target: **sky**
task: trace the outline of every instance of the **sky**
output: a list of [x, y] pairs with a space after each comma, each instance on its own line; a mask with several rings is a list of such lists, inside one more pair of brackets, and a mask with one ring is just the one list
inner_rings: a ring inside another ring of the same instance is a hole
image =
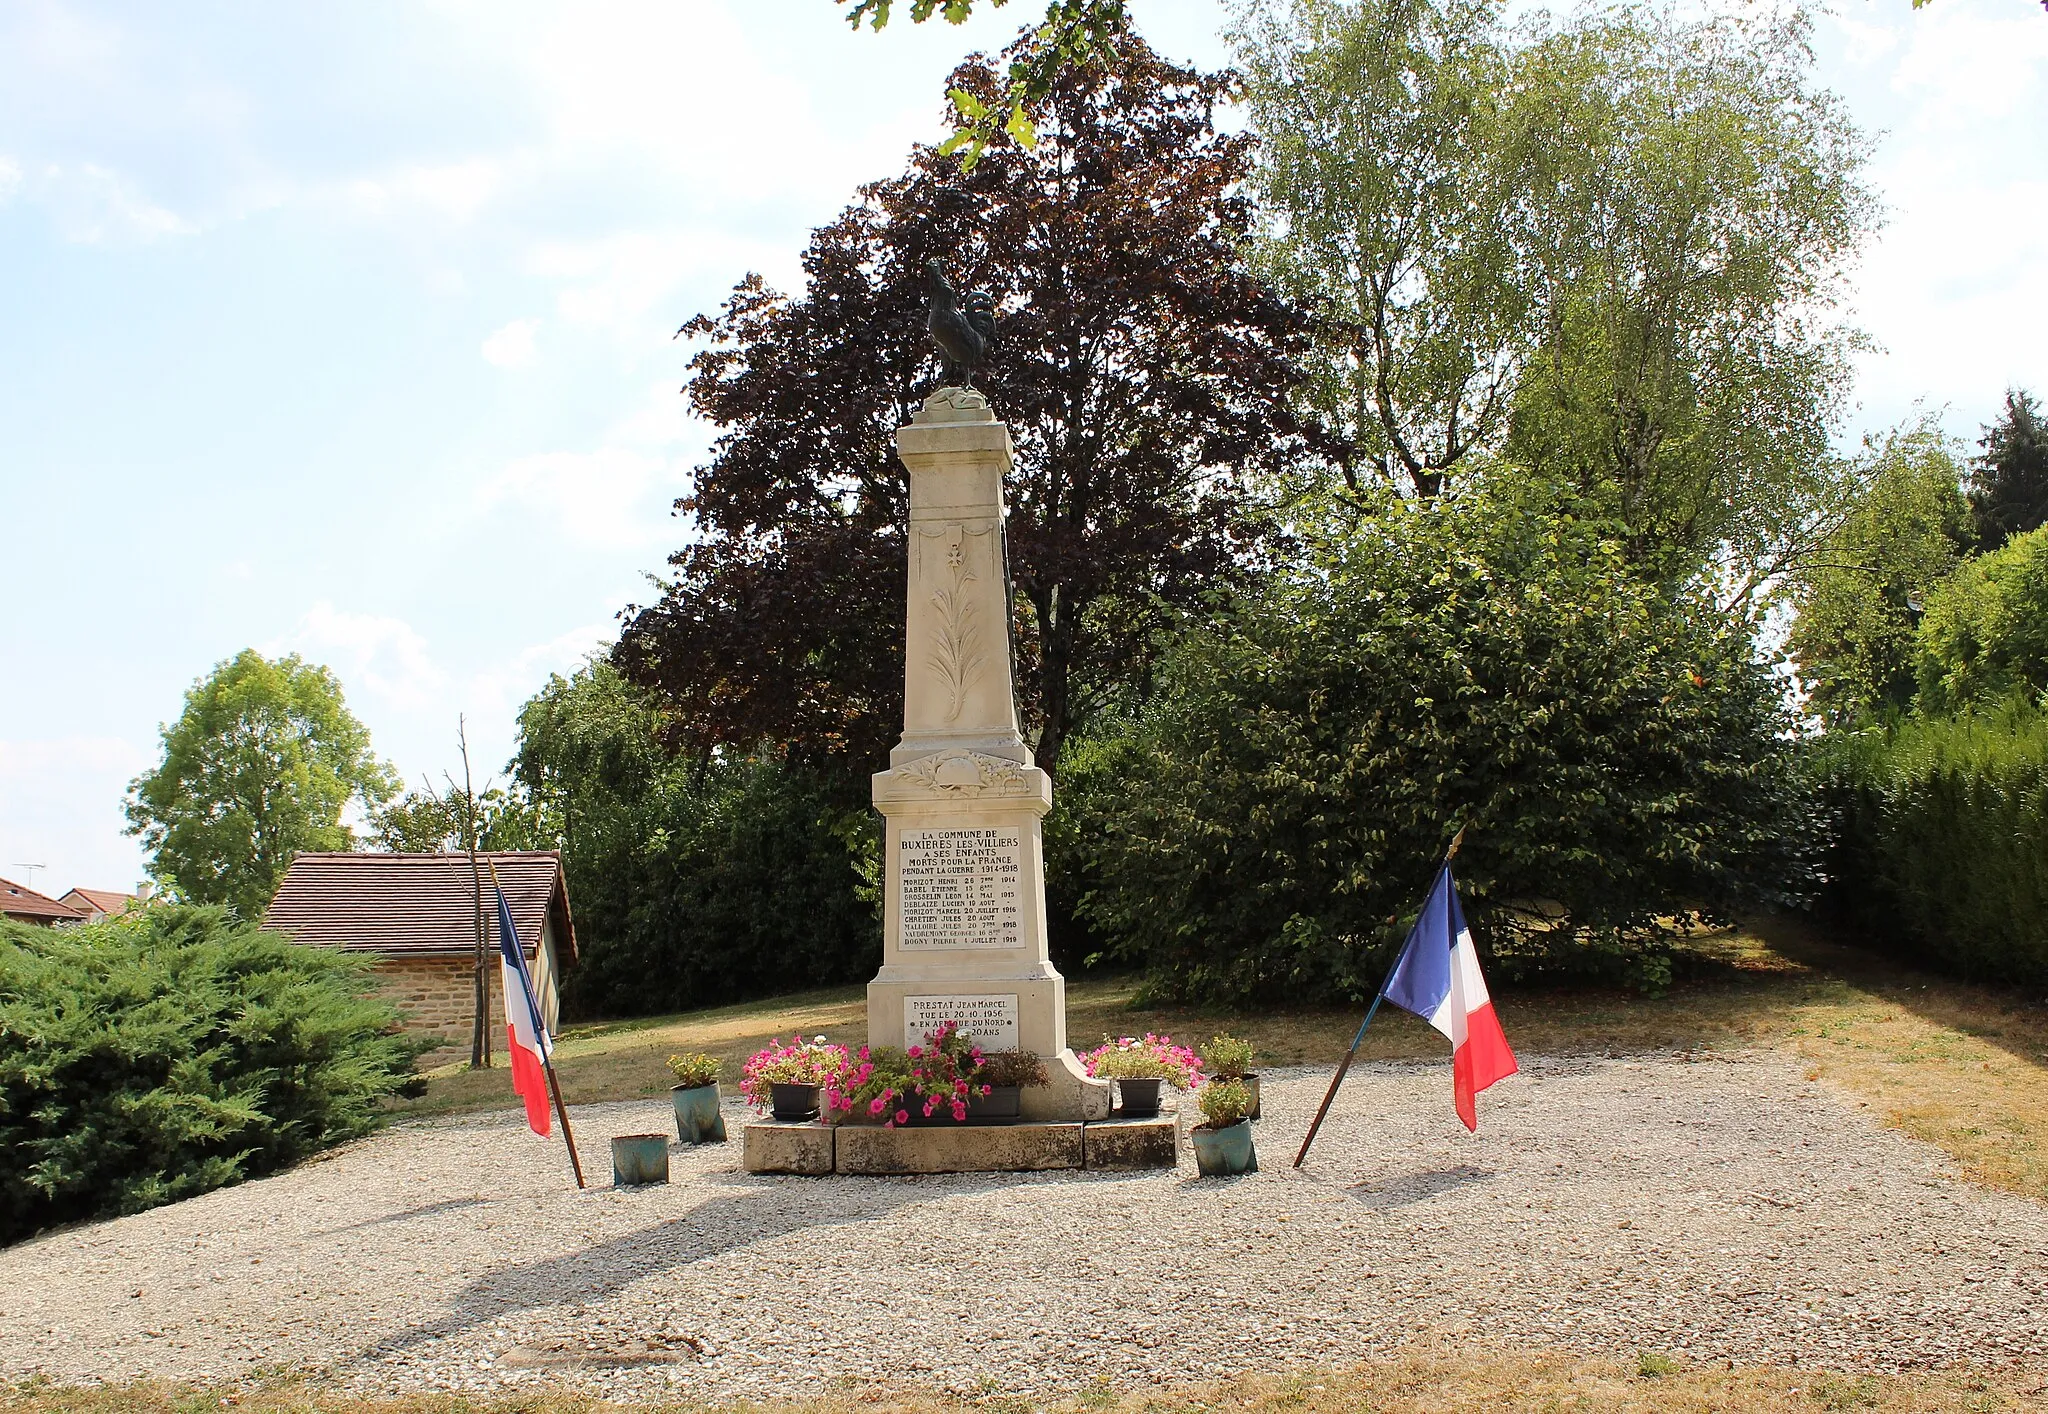
[[[684, 534], [670, 510], [711, 442], [678, 395], [688, 349], [670, 336], [751, 270], [790, 290], [806, 239], [867, 181], [897, 173], [912, 144], [942, 137], [944, 76], [967, 51], [1000, 47], [1042, 4], [1021, 0], [969, 22], [850, 33], [832, 0], [359, 1], [348, 5], [0, 3], [0, 713], [0, 875], [56, 895], [73, 886], [129, 889], [147, 870], [120, 806], [193, 682], [246, 646], [330, 665], [377, 746], [411, 783], [455, 769], [459, 713], [479, 777], [503, 771], [520, 702], [608, 640]], [[1888, 221], [1857, 272], [1855, 318], [1880, 346], [1863, 358], [1847, 440], [1928, 409], [1972, 439], [2012, 384], [2048, 391], [2048, 16], [2035, 0], [1841, 0], [1816, 29], [1820, 76], [1875, 139], [1870, 174]], [[1167, 55], [1215, 67], [1227, 59], [1222, 0], [1133, 0], [1141, 29]]]

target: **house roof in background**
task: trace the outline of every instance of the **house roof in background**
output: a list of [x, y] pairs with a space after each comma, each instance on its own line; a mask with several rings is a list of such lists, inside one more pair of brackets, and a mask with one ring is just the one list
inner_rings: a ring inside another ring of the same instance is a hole
[[[299, 943], [389, 954], [468, 954], [475, 946], [475, 888], [467, 854], [303, 853], [295, 857], [262, 922], [265, 929], [289, 934]], [[531, 957], [539, 945], [545, 921], [553, 914], [558, 937], [565, 945], [564, 964], [577, 955], [560, 858], [556, 852], [485, 852], [478, 856], [484, 887], [487, 946], [495, 946], [494, 901], [490, 888], [493, 865], [506, 896], [521, 947]]]
[[0, 916], [57, 921], [83, 921], [84, 915], [75, 909], [26, 887], [0, 878]]
[[[124, 892], [75, 888], [65, 894], [61, 901], [83, 912], [86, 906], [110, 917], [119, 916], [135, 903], [135, 895]], [[74, 896], [83, 903], [72, 903]]]

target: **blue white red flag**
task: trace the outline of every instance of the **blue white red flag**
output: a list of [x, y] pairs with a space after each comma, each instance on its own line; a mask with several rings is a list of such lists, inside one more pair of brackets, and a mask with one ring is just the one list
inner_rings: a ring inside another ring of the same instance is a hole
[[550, 1107], [545, 1064], [551, 1056], [551, 1041], [539, 1007], [503, 889], [494, 885], [497, 901], [502, 982], [512, 1077], [515, 1091], [523, 1100], [531, 1130], [544, 1137], [551, 1132]]
[[1519, 1069], [1496, 1015], [1480, 969], [1473, 940], [1460, 905], [1448, 863], [1441, 870], [1389, 978], [1383, 996], [1445, 1034], [1453, 1046], [1455, 1111], [1469, 1130], [1476, 1130], [1476, 1094]]

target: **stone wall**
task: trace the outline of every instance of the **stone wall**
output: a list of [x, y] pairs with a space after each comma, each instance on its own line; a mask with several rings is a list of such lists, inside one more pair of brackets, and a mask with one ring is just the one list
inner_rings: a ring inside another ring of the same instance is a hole
[[[386, 957], [379, 958], [375, 972], [384, 983], [382, 991], [408, 1014], [408, 1032], [441, 1040], [448, 1051], [458, 1049], [465, 1058], [470, 1048], [474, 1013], [474, 961], [468, 956]], [[504, 1045], [504, 1022], [500, 981], [493, 965], [486, 976], [493, 1053], [502, 1052]], [[422, 1066], [443, 1063], [456, 1057], [441, 1050], [422, 1057]]]

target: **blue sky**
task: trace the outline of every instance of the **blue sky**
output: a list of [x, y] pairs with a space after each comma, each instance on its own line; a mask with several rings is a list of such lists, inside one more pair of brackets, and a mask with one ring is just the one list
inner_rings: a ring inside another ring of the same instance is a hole
[[[669, 508], [709, 443], [677, 395], [685, 351], [668, 336], [751, 268], [789, 289], [807, 233], [941, 128], [943, 75], [970, 48], [999, 46], [1038, 5], [1022, 0], [973, 23], [850, 34], [828, 0], [643, 0], [639, 3], [69, 4], [0, 0], [0, 611], [0, 873], [45, 890], [130, 886], [144, 868], [119, 806], [192, 680], [243, 647], [300, 652], [335, 669], [378, 746], [412, 780], [453, 766], [456, 713], [467, 712], [474, 759], [485, 772], [503, 765], [518, 703], [603, 641], [679, 539]], [[1885, 348], [1864, 360], [1853, 432], [1897, 422], [1921, 399], [1970, 437], [2010, 383], [2048, 388], [2048, 18], [2034, 0], [1847, 0], [1819, 28], [1822, 78], [1880, 138], [1872, 170], [1890, 221], [1859, 273], [1858, 318]], [[1221, 63], [1219, 0], [1134, 0], [1148, 37], [1175, 57]]]

